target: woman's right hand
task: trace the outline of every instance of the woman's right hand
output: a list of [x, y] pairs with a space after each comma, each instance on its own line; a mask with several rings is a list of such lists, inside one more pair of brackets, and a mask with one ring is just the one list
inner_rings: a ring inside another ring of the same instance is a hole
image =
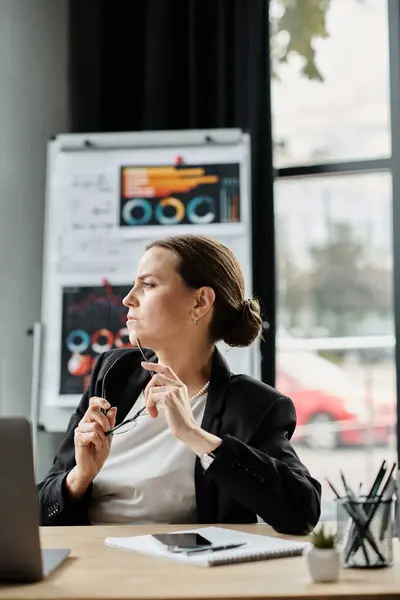
[[[112, 440], [112, 436], [106, 436], [105, 432], [114, 427], [116, 416], [116, 407], [110, 408], [110, 404], [103, 398], [96, 397], [92, 397], [89, 402], [89, 407], [76, 428], [74, 436], [75, 454], [76, 465], [67, 477], [66, 483], [69, 490], [74, 497], [81, 496], [96, 476], [103, 466], [109, 454]], [[100, 411], [103, 409], [109, 409], [106, 415]]]

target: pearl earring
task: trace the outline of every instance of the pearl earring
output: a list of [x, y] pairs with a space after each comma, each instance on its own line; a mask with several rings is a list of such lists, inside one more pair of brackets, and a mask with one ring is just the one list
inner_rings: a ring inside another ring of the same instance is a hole
[[197, 319], [199, 318], [195, 317], [193, 319], [194, 325], [198, 325], [199, 320]]

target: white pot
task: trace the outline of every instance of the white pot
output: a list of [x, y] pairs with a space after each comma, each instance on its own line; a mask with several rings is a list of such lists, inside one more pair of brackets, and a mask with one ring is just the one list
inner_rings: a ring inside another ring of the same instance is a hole
[[340, 567], [340, 554], [337, 548], [329, 549], [322, 549], [311, 546], [306, 555], [306, 558], [312, 579], [316, 582], [333, 582], [338, 580]]

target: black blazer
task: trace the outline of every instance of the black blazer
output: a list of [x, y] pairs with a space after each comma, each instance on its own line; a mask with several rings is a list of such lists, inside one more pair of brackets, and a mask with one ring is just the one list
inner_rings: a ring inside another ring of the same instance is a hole
[[[307, 534], [316, 524], [320, 515], [321, 486], [309, 473], [296, 454], [290, 442], [296, 423], [296, 413], [292, 401], [269, 386], [248, 376], [232, 374], [217, 348], [214, 354], [208, 394], [202, 428], [222, 438], [223, 444], [213, 462], [205, 472], [197, 457], [195, 465], [195, 483], [198, 523], [255, 523], [258, 515], [280, 533]], [[67, 474], [75, 466], [74, 430], [87, 409], [90, 396], [102, 396], [103, 379], [106, 397], [112, 406], [117, 406], [117, 424], [125, 418], [151, 376], [140, 365], [142, 358], [137, 348], [108, 351], [100, 356], [95, 366], [89, 385], [69, 423], [66, 436], [58, 451], [48, 476], [38, 486], [38, 495], [42, 525], [89, 525], [88, 508], [92, 493], [92, 484], [80, 500], [75, 501], [70, 498], [64, 484]], [[153, 361], [158, 360], [153, 352], [147, 349], [146, 356]]]

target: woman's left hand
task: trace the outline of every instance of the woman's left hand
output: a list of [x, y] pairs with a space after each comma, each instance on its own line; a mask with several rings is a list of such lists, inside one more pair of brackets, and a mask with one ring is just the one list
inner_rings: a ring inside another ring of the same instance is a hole
[[155, 373], [144, 392], [147, 411], [153, 418], [157, 417], [160, 409], [164, 410], [167, 422], [172, 434], [177, 438], [182, 440], [193, 432], [199, 428], [194, 418], [190, 404], [187, 386], [182, 382], [170, 367], [157, 363], [141, 362], [142, 367]]

